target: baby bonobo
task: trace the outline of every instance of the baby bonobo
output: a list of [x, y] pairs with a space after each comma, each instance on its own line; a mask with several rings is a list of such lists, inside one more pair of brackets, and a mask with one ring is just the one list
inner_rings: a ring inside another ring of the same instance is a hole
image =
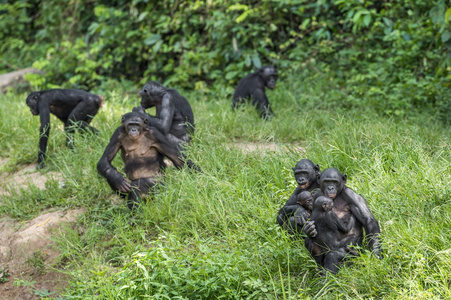
[[[150, 192], [154, 186], [158, 184], [162, 176], [162, 171], [166, 166], [164, 162], [164, 157], [169, 158], [177, 168], [184, 166], [179, 157], [177, 149], [157, 128], [147, 126], [147, 116], [141, 113], [135, 112], [125, 114], [122, 118], [122, 123], [113, 134], [104, 152], [97, 165], [98, 172], [106, 179], [113, 190], [119, 192], [121, 196], [128, 199], [127, 203], [129, 208], [133, 209], [135, 205], [142, 197]], [[110, 164], [120, 149], [125, 166], [124, 170], [127, 176], [127, 179]], [[188, 166], [194, 165], [190, 163]]]
[[316, 223], [317, 235], [313, 237], [308, 236], [305, 240], [305, 245], [319, 266], [332, 273], [338, 273], [338, 268], [337, 264], [343, 260], [349, 251], [348, 245], [353, 236], [344, 236], [353, 228], [355, 221], [355, 217], [351, 214], [346, 215], [341, 220], [333, 211], [333, 200], [325, 196], [320, 196], [314, 201], [313, 210], [310, 219]]
[[298, 223], [303, 224], [310, 218], [311, 213], [313, 209], [313, 198], [312, 193], [306, 190], [301, 192], [297, 195], [297, 203], [302, 206], [295, 212], [295, 218], [298, 219]]

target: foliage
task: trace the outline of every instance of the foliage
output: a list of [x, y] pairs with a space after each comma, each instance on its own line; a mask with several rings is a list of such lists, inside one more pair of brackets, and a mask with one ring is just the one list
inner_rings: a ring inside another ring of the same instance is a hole
[[[48, 210], [86, 207], [77, 224], [64, 227], [56, 239], [61, 255], [51, 267], [70, 276], [70, 283], [60, 296], [64, 299], [139, 299], [144, 298], [213, 299], [222, 297], [228, 299], [446, 299], [451, 297], [450, 283], [451, 265], [449, 246], [451, 241], [450, 228], [451, 137], [447, 126], [437, 121], [434, 114], [415, 114], [411, 116], [381, 117], [369, 107], [350, 105], [340, 77], [329, 76], [328, 71], [317, 66], [317, 70], [305, 68], [288, 75], [274, 91], [267, 91], [277, 116], [269, 122], [260, 119], [255, 109], [247, 105], [232, 113], [228, 91], [220, 86], [209, 93], [194, 91], [182, 93], [192, 102], [196, 123], [196, 133], [186, 155], [202, 168], [203, 173], [168, 168], [164, 187], [131, 215], [122, 199], [112, 193], [104, 179], [96, 173], [96, 165], [112, 133], [119, 123], [121, 115], [137, 105], [139, 99], [114, 91], [106, 95], [108, 99], [91, 124], [100, 130], [99, 136], [76, 135], [75, 149], [66, 149], [62, 126], [52, 116], [52, 133], [49, 138], [48, 167], [40, 172], [59, 171], [63, 175], [64, 187], [51, 180], [43, 191], [31, 185], [1, 198], [0, 213], [23, 221]], [[334, 276], [319, 278], [315, 263], [299, 240], [291, 239], [275, 222], [276, 212], [296, 188], [291, 168], [300, 158], [310, 158], [323, 168], [336, 167], [347, 174], [349, 186], [367, 199], [371, 211], [381, 225], [385, 260], [378, 260], [362, 247], [360, 256]], [[11, 92], [2, 97], [0, 116], [0, 151], [10, 160], [1, 172], [13, 172], [17, 165], [37, 162], [39, 118], [32, 116], [24, 103], [26, 95]], [[34, 294], [49, 295], [54, 292], [39, 287]], [[248, 144], [262, 147], [257, 151], [243, 150]], [[364, 103], [371, 100], [366, 93], [360, 100]], [[121, 159], [112, 162], [121, 169]], [[133, 227], [129, 222], [133, 215]]]
[[402, 115], [426, 108], [441, 110], [444, 121], [449, 121], [451, 68], [451, 8], [446, 0], [433, 1], [421, 0], [370, 1], [355, 0], [313, 1], [298, 0], [228, 1], [127, 0], [107, 1], [54, 0], [48, 1], [3, 1], [0, 5], [0, 38], [4, 41], [0, 47], [0, 69], [6, 70], [32, 65], [47, 72], [40, 77], [33, 74], [30, 79], [34, 86], [41, 88], [60, 86], [107, 91], [110, 85], [105, 83], [112, 80], [118, 84], [126, 82], [142, 85], [149, 80], [157, 80], [174, 87], [208, 91], [213, 84], [232, 85], [246, 73], [265, 64], [275, 64], [281, 69], [282, 79], [291, 71], [303, 68], [322, 69], [341, 80], [341, 88], [346, 90], [347, 107], [370, 106], [381, 114]]

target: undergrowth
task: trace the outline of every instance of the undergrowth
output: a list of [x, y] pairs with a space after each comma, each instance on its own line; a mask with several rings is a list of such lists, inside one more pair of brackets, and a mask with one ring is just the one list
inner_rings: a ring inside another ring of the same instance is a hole
[[[131, 214], [123, 201], [112, 193], [105, 180], [98, 175], [95, 167], [113, 131], [119, 124], [121, 116], [139, 103], [139, 97], [114, 93], [106, 95], [106, 103], [91, 124], [100, 130], [99, 136], [77, 135], [75, 150], [66, 149], [63, 128], [53, 116], [49, 142], [47, 168], [40, 172], [57, 171], [63, 174], [64, 186], [50, 180], [45, 190], [30, 187], [3, 197], [0, 212], [22, 220], [30, 219], [48, 209], [87, 208], [75, 227], [64, 227], [55, 239], [61, 252], [57, 268], [71, 277], [70, 284], [60, 297], [64, 299], [141, 299], [147, 296], [156, 299], [317, 299], [381, 299], [442, 299], [451, 297], [451, 205], [450, 130], [432, 115], [425, 114], [407, 118], [385, 118], [365, 109], [348, 111], [333, 104], [345, 97], [338, 89], [320, 87], [329, 86], [328, 82], [302, 82], [293, 77], [268, 94], [277, 117], [267, 122], [260, 120], [254, 108], [246, 106], [235, 112], [231, 112], [230, 89], [219, 90], [213, 93], [184, 93], [192, 104], [196, 123], [195, 137], [185, 154], [202, 168], [202, 172], [169, 168], [166, 173], [165, 184], [158, 193], [149, 197], [134, 214], [134, 227], [129, 224]], [[335, 167], [348, 175], [348, 185], [366, 198], [371, 211], [381, 225], [384, 259], [378, 260], [362, 247], [360, 256], [349, 265], [344, 265], [336, 276], [319, 277], [315, 263], [300, 241], [291, 239], [275, 222], [276, 213], [296, 188], [291, 168], [302, 158], [310, 158], [322, 168]], [[31, 115], [25, 104], [26, 95], [10, 93], [2, 97], [0, 125], [0, 151], [8, 161], [1, 171], [12, 172], [22, 163], [36, 163], [39, 120]], [[235, 145], [250, 143], [266, 144], [270, 142], [279, 148], [246, 151]], [[119, 157], [112, 162], [121, 169], [122, 163]]]

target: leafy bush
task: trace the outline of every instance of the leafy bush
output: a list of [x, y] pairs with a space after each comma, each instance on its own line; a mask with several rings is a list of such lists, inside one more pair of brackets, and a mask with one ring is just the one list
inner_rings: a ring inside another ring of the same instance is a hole
[[[43, 2], [35, 0], [0, 4], [0, 36], [2, 40], [0, 70], [34, 65], [47, 73], [41, 77], [32, 75], [32, 84], [40, 88], [63, 86], [86, 89], [107, 88], [101, 85], [107, 81], [123, 82], [128, 81], [142, 86], [147, 80], [157, 80], [174, 87], [208, 91], [214, 83], [222, 85], [233, 85], [246, 73], [265, 64], [277, 64], [283, 79], [287, 72], [307, 67], [318, 70], [341, 80], [341, 88], [346, 90], [346, 106], [370, 106], [382, 114], [403, 115], [417, 109], [431, 108], [440, 110], [444, 119], [449, 118], [447, 112], [450, 90], [451, 24], [451, 10], [447, 1], [408, 0], [382, 1], [338, 0], [333, 1], [273, 0], [253, 1], [148, 1], [144, 0], [90, 1], [86, 2], [53, 0]], [[361, 99], [372, 99], [368, 103]]]

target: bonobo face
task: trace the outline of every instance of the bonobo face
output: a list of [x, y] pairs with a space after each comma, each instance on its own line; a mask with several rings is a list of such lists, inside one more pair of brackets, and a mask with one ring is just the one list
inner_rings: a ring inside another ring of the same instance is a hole
[[305, 208], [309, 209], [307, 210], [312, 210], [313, 208], [313, 197], [310, 192], [306, 191], [302, 191], [298, 196], [298, 200], [297, 202]]
[[273, 89], [276, 87], [276, 83], [278, 76], [278, 72], [276, 68], [271, 66], [266, 66], [262, 68], [261, 69], [261, 75], [263, 78], [268, 88]]
[[150, 81], [144, 85], [143, 89], [140, 90], [141, 100], [141, 106], [145, 109], [156, 106], [161, 100], [165, 92], [165, 88], [160, 84], [159, 83], [154, 81]]
[[30, 110], [33, 115], [39, 115], [38, 105], [37, 105], [39, 97], [39, 95], [37, 92], [33, 92], [31, 93], [30, 93], [26, 100], [26, 104], [29, 106]]
[[307, 189], [313, 183], [318, 179], [320, 170], [319, 166], [314, 164], [313, 162], [307, 159], [302, 159], [296, 164], [295, 168], [293, 168], [295, 179], [301, 189]]
[[327, 212], [327, 211], [331, 211], [333, 207], [333, 200], [329, 198], [324, 196], [320, 196], [315, 200], [314, 205], [315, 208], [321, 209]]
[[122, 123], [125, 128], [126, 131], [130, 138], [134, 140], [138, 139], [140, 135], [143, 131], [143, 129], [146, 123], [146, 119], [141, 118], [138, 114], [134, 113], [126, 113], [122, 118]]
[[347, 180], [346, 174], [341, 174], [337, 169], [333, 168], [329, 168], [324, 170], [320, 177], [320, 187], [325, 196], [330, 197], [328, 198], [334, 199], [342, 190]]

